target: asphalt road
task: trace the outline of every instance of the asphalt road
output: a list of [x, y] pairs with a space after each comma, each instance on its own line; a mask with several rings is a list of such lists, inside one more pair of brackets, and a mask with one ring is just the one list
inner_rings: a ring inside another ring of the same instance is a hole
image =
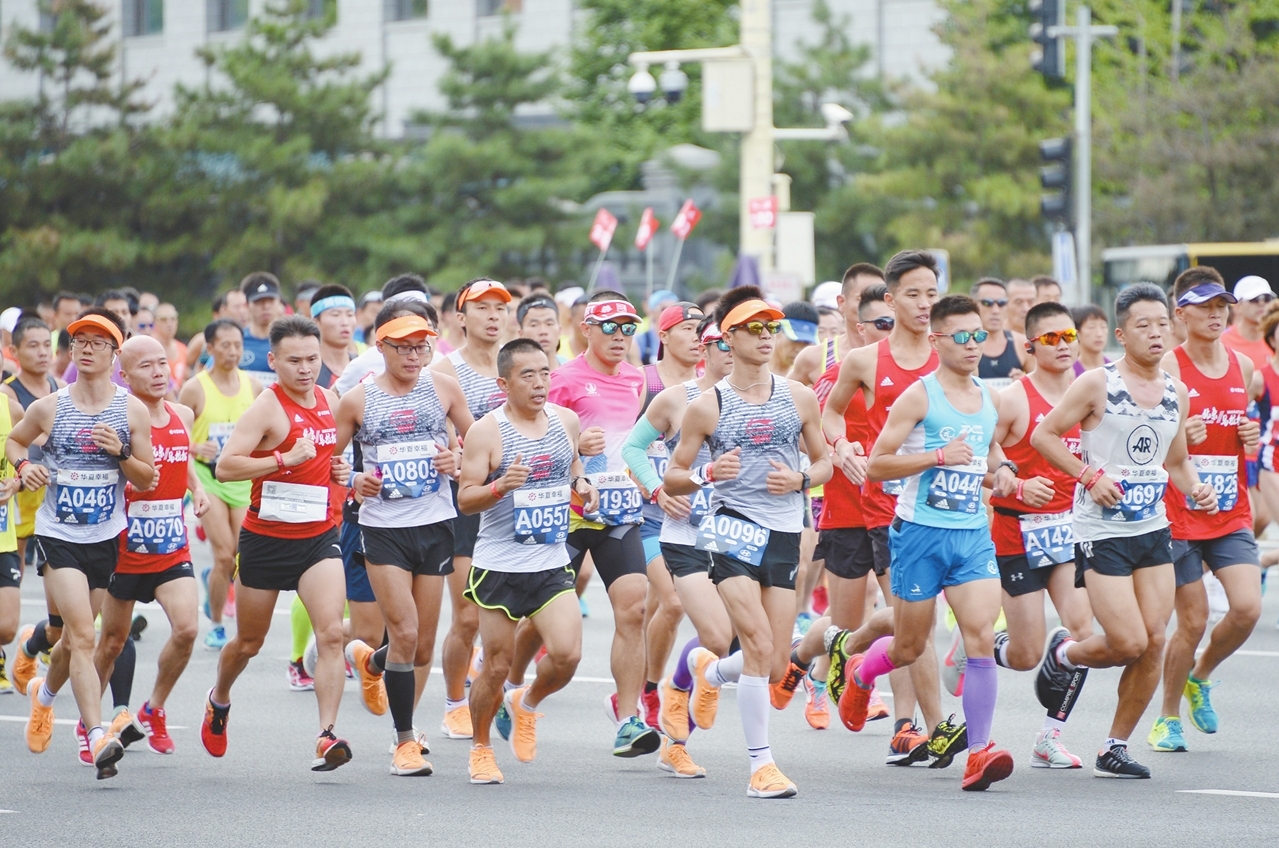
[[[502, 745], [496, 750], [506, 785], [472, 787], [467, 780], [468, 742], [444, 740], [438, 731], [443, 707], [442, 681], [433, 673], [416, 720], [430, 734], [433, 777], [399, 778], [388, 775], [391, 720], [364, 712], [355, 683], [348, 681], [338, 729], [353, 745], [355, 760], [332, 774], [310, 772], [316, 717], [314, 697], [287, 689], [288, 595], [264, 650], [236, 685], [227, 756], [218, 761], [205, 754], [197, 738], [204, 697], [213, 680], [217, 655], [199, 646], [168, 704], [169, 723], [178, 751], [165, 758], [133, 746], [114, 779], [100, 782], [76, 759], [74, 699], [68, 689], [58, 699], [54, 743], [39, 757], [27, 751], [23, 736], [26, 703], [20, 696], [0, 697], [0, 827], [5, 845], [217, 846], [398, 844], [539, 846], [682, 844], [709, 845], [788, 843], [995, 846], [1275, 845], [1279, 840], [1279, 761], [1263, 735], [1279, 689], [1279, 592], [1266, 596], [1262, 621], [1242, 652], [1221, 668], [1215, 698], [1223, 729], [1211, 737], [1187, 727], [1190, 754], [1152, 754], [1142, 743], [1154, 713], [1148, 710], [1133, 752], [1155, 772], [1150, 781], [1099, 780], [1091, 776], [1091, 758], [1108, 730], [1118, 671], [1093, 671], [1063, 739], [1089, 766], [1076, 772], [1030, 769], [1030, 750], [1044, 714], [1033, 697], [1031, 675], [1002, 671], [994, 738], [1016, 756], [1016, 773], [984, 794], [961, 793], [962, 761], [945, 770], [884, 766], [891, 721], [874, 722], [856, 736], [837, 726], [819, 733], [806, 726], [800, 694], [785, 713], [772, 713], [771, 739], [777, 762], [800, 789], [794, 800], [764, 801], [746, 798], [748, 768], [733, 690], [726, 690], [715, 729], [694, 733], [688, 750], [709, 772], [704, 780], [676, 780], [656, 768], [656, 755], [629, 760], [611, 757], [612, 729], [601, 708], [612, 689], [607, 667], [611, 624], [607, 598], [597, 581], [588, 589], [584, 655], [577, 680], [541, 705], [538, 760], [523, 766]], [[134, 708], [146, 697], [167, 626], [159, 608], [145, 610], [150, 625], [140, 642]], [[42, 618], [41, 581], [28, 571], [23, 592], [23, 623]], [[944, 710], [960, 712], [959, 701], [944, 693]], [[197, 546], [197, 569], [207, 558], [207, 547]]]

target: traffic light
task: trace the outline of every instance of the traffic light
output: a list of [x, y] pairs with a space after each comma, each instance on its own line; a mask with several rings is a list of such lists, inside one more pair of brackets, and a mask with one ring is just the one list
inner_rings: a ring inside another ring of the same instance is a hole
[[1040, 209], [1042, 216], [1047, 219], [1056, 220], [1069, 224], [1071, 216], [1071, 192], [1073, 155], [1073, 147], [1071, 138], [1050, 138], [1039, 143], [1040, 157], [1047, 164], [1040, 169], [1040, 180], [1042, 188], [1048, 193], [1041, 195]]
[[1065, 38], [1050, 36], [1049, 31], [1050, 27], [1065, 26], [1065, 0], [1029, 0], [1028, 6], [1031, 13], [1036, 17], [1036, 21], [1030, 25], [1030, 35], [1033, 41], [1040, 46], [1032, 50], [1031, 59], [1032, 68], [1043, 75], [1047, 82], [1059, 81], [1065, 78]]

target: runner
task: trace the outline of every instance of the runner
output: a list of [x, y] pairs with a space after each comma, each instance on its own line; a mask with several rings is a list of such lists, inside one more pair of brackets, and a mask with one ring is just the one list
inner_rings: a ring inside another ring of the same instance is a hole
[[[436, 335], [424, 304], [399, 300], [383, 307], [374, 322], [376, 345], [384, 356], [385, 370], [344, 395], [338, 409], [338, 448], [343, 450], [353, 437], [359, 445], [362, 464], [376, 470], [355, 474], [351, 487], [363, 498], [358, 515], [366, 572], [390, 639], [375, 651], [362, 639], [354, 638], [346, 644], [346, 659], [360, 677], [365, 706], [376, 715], [391, 711], [397, 741], [390, 773], [403, 776], [431, 774], [413, 727], [417, 667], [424, 683], [433, 654], [445, 578], [452, 569], [454, 504], [445, 480], [453, 477], [458, 461], [450, 446], [445, 422], [451, 422], [460, 437], [467, 433], [473, 421], [458, 381], [426, 370]], [[377, 683], [385, 679], [385, 692]]]
[[1037, 275], [1030, 280], [1035, 289], [1035, 303], [1055, 302], [1062, 303], [1063, 293], [1060, 283], [1052, 277], [1045, 275]]
[[[20, 489], [20, 482], [8, 462], [0, 463], [0, 694], [11, 694], [15, 690], [6, 672], [6, 656], [3, 647], [13, 641], [17, 634], [21, 610], [21, 584], [23, 569], [16, 531], [17, 517], [15, 496]], [[24, 410], [12, 397], [0, 399], [0, 437], [7, 439], [15, 423], [20, 421]], [[19, 643], [18, 654], [22, 655], [23, 645]], [[23, 695], [26, 688], [23, 681]]]
[[[1147, 739], [1154, 751], [1187, 751], [1180, 719], [1180, 703], [1183, 692], [1190, 705], [1189, 720], [1202, 733], [1216, 733], [1219, 721], [1210, 699], [1210, 674], [1247, 640], [1261, 614], [1260, 556], [1252, 530], [1252, 517], [1247, 498], [1239, 496], [1247, 484], [1245, 454], [1255, 451], [1260, 425], [1247, 417], [1248, 393], [1255, 367], [1247, 356], [1233, 352], [1219, 341], [1234, 297], [1225, 288], [1219, 272], [1207, 265], [1184, 270], [1173, 285], [1177, 309], [1188, 330], [1188, 340], [1163, 357], [1162, 367], [1187, 387], [1188, 411], [1186, 438], [1199, 480], [1216, 489], [1220, 513], [1208, 518], [1198, 509], [1192, 509], [1174, 483], [1168, 487], [1164, 502], [1172, 527], [1174, 566], [1177, 586], [1175, 600], [1177, 627], [1167, 644], [1163, 672], [1163, 708]], [[1224, 587], [1230, 608], [1213, 629], [1201, 656], [1195, 657], [1207, 625], [1209, 608], [1203, 577], [1206, 564]]]
[[[244, 293], [237, 288], [216, 296], [212, 303], [211, 321], [227, 318], [241, 328], [245, 327], [249, 321], [248, 305]], [[188, 373], [194, 374], [209, 366], [211, 360], [207, 350], [205, 337], [202, 332], [191, 338], [187, 344], [186, 360]]]
[[150, 750], [161, 755], [174, 753], [174, 743], [167, 731], [166, 699], [189, 660], [198, 631], [198, 598], [183, 512], [183, 499], [190, 490], [196, 517], [203, 516], [210, 503], [189, 461], [190, 435], [195, 415], [186, 407], [165, 402], [172, 374], [164, 347], [158, 340], [139, 336], [125, 342], [120, 351], [123, 372], [133, 395], [142, 401], [148, 410], [157, 481], [145, 492], [126, 485], [125, 493], [126, 529], [118, 538], [118, 560], [101, 608], [101, 635], [93, 660], [104, 685], [129, 638], [135, 603], [159, 602], [170, 623], [171, 633], [160, 653], [156, 679], [150, 696], [122, 732], [121, 743], [127, 745], [146, 737]]
[[1032, 281], [1018, 278], [1014, 278], [1007, 281], [1006, 290], [1009, 302], [1006, 313], [1006, 322], [1008, 330], [1025, 335], [1026, 330], [1025, 319], [1029, 310], [1036, 302], [1037, 291]]
[[534, 292], [519, 302], [516, 312], [522, 336], [535, 340], [547, 355], [549, 366], [553, 371], [567, 360], [558, 354], [560, 339], [560, 330], [558, 306], [550, 295], [543, 292]]
[[[1002, 606], [1008, 630], [995, 633], [995, 658], [997, 665], [1019, 671], [1033, 670], [1041, 661], [1046, 632], [1044, 596], [1046, 590], [1062, 622], [1074, 640], [1081, 641], [1092, 635], [1092, 614], [1085, 591], [1075, 586], [1074, 546], [1070, 532], [1073, 481], [1045, 462], [1029, 441], [1039, 423], [1066, 392], [1073, 379], [1079, 336], [1068, 308], [1058, 303], [1035, 305], [1027, 314], [1028, 348], [1035, 359], [1035, 369], [1002, 392], [996, 438], [1008, 459], [1018, 467], [1017, 490], [1012, 495], [990, 498], [994, 511], [992, 530], [1003, 589]], [[1079, 669], [1068, 688], [1068, 701], [1049, 708], [1031, 754], [1031, 767], [1067, 769], [1082, 767], [1082, 761], [1063, 746], [1059, 736], [1084, 683], [1087, 669]], [[1079, 453], [1080, 434], [1074, 428], [1065, 435], [1066, 448], [1075, 456]], [[962, 678], [965, 664], [962, 639], [956, 647], [954, 667]]]
[[[1211, 516], [1217, 514], [1217, 496], [1212, 486], [1200, 482], [1185, 445], [1187, 390], [1160, 367], [1170, 333], [1167, 300], [1158, 286], [1138, 283], [1123, 290], [1116, 300], [1116, 337], [1125, 350], [1121, 360], [1081, 375], [1031, 436], [1031, 446], [1051, 464], [1077, 482], [1072, 513], [1072, 531], [1076, 546], [1076, 584], [1087, 587], [1090, 604], [1103, 632], [1076, 643], [1062, 629], [1053, 633], [1035, 685], [1041, 702], [1047, 709], [1063, 702], [1077, 668], [1125, 667], [1118, 688], [1118, 702], [1109, 735], [1095, 759], [1095, 777], [1149, 778], [1151, 771], [1131, 758], [1127, 743], [1158, 684], [1166, 629], [1174, 604], [1174, 560], [1163, 496], [1169, 478]], [[1080, 425], [1082, 460], [1072, 455], [1061, 438]]]
[[186, 363], [187, 346], [176, 338], [179, 320], [179, 315], [175, 306], [168, 303], [161, 303], [156, 308], [154, 315], [154, 336], [165, 348], [174, 386], [180, 387], [184, 384], [188, 371]]
[[797, 357], [804, 349], [818, 344], [817, 329], [819, 317], [816, 308], [804, 301], [796, 301], [785, 306], [783, 310], [784, 316], [779, 337], [775, 340], [773, 358], [770, 365], [772, 372], [784, 377], [790, 373]]
[[987, 342], [983, 344], [981, 364], [978, 375], [992, 391], [1002, 390], [1033, 367], [1033, 359], [1025, 350], [1026, 339], [1024, 335], [1004, 328], [1006, 310], [1010, 301], [1005, 283], [995, 278], [983, 278], [972, 287], [972, 298], [980, 305], [982, 325], [988, 334]]
[[228, 641], [224, 624], [229, 590], [235, 569], [239, 530], [244, 521], [251, 498], [251, 481], [222, 482], [215, 477], [218, 459], [236, 423], [248, 410], [263, 389], [257, 380], [238, 367], [243, 357], [243, 332], [239, 325], [224, 317], [207, 324], [202, 337], [211, 356], [210, 365], [185, 384], [179, 394], [179, 402], [193, 411], [195, 417], [191, 432], [191, 468], [209, 499], [209, 508], [200, 520], [212, 552], [213, 565], [200, 575], [206, 592], [204, 612], [212, 623], [203, 643], [209, 650], [221, 650]]
[[355, 302], [349, 290], [344, 286], [333, 284], [316, 287], [313, 291], [309, 306], [311, 316], [321, 329], [321, 369], [316, 381], [322, 388], [332, 388], [354, 357], [351, 351], [352, 339], [355, 328]]
[[[457, 295], [457, 314], [465, 334], [465, 344], [433, 364], [431, 370], [458, 380], [465, 395], [472, 419], [477, 420], [506, 401], [498, 386], [497, 357], [508, 320], [507, 313], [512, 297], [501, 283], [487, 278], [470, 281]], [[447, 578], [452, 604], [451, 624], [443, 645], [442, 656], [446, 701], [442, 732], [450, 739], [472, 739], [471, 713], [466, 692], [467, 681], [475, 676], [471, 669], [478, 650], [474, 645], [479, 626], [479, 607], [464, 596], [480, 522], [480, 515], [461, 514], [454, 521], [454, 569]]]
[[274, 370], [268, 365], [271, 348], [269, 333], [273, 322], [284, 315], [279, 282], [275, 276], [267, 272], [252, 272], [241, 281], [240, 290], [247, 300], [249, 320], [244, 327], [244, 352], [239, 367], [257, 379], [263, 387], [273, 384], [277, 379]]
[[[579, 425], [575, 413], [547, 403], [551, 371], [542, 347], [530, 339], [516, 339], [503, 346], [498, 356], [499, 386], [507, 400], [468, 431], [458, 497], [462, 510], [483, 511], [466, 593], [479, 608], [480, 631], [485, 657], [484, 668], [472, 684], [470, 703], [474, 733], [469, 770], [472, 784], [503, 783], [490, 742], [490, 729], [499, 704], [503, 702], [515, 725], [510, 736], [511, 751], [519, 762], [530, 762], [536, 757], [536, 723], [543, 715], [536, 710], [548, 696], [568, 685], [581, 657], [581, 619], [574, 592], [575, 577], [567, 547], [571, 493], [581, 499], [585, 510], [594, 513], [600, 496], [585, 477], [578, 450]], [[502, 691], [515, 649], [516, 624], [526, 617], [536, 629], [547, 649], [531, 685]]]
[[[861, 345], [857, 328], [860, 321], [859, 310], [862, 292], [869, 286], [883, 283], [883, 271], [870, 263], [856, 263], [845, 271], [840, 291], [837, 297], [837, 308], [843, 316], [843, 327], [835, 338], [819, 344], [806, 347], [798, 353], [788, 377], [810, 387], [814, 387], [820, 377], [840, 361], [846, 352]], [[819, 400], [824, 400], [825, 396], [819, 392]]]
[[216, 472], [219, 481], [253, 480], [251, 503], [240, 534], [237, 604], [237, 633], [221, 651], [216, 684], [209, 694], [201, 734], [202, 745], [216, 758], [226, 753], [231, 686], [264, 644], [279, 591], [298, 591], [314, 625], [318, 654], [314, 683], [321, 727], [311, 770], [330, 771], [351, 760], [351, 746], [333, 733], [344, 680], [342, 616], [345, 599], [338, 535], [329, 502], [329, 482], [346, 483], [350, 468], [334, 451], [337, 435], [332, 409], [337, 397], [314, 383], [320, 367], [320, 330], [309, 318], [290, 316], [271, 324], [268, 364], [280, 378], [261, 394], [237, 423], [218, 460]]
[[[27, 728], [28, 747], [37, 754], [47, 749], [52, 735], [54, 697], [64, 683], [70, 679], [99, 780], [114, 776], [123, 753], [121, 742], [101, 724], [101, 683], [93, 662], [96, 617], [117, 558], [116, 536], [125, 529], [122, 477], [139, 489], [149, 488], [155, 476], [150, 439], [149, 415], [143, 403], [111, 383], [112, 368], [126, 330], [117, 316], [106, 309], [90, 308], [67, 327], [79, 379], [73, 384], [33, 403], [6, 441], [6, 457], [22, 479], [24, 488], [35, 490], [52, 482], [36, 515], [36, 540], [44, 563], [44, 588], [65, 623], [62, 635], [52, 652], [48, 679], [34, 678], [27, 687], [32, 709]], [[44, 439], [42, 464], [29, 460], [29, 445]]]
[[[393, 300], [418, 302], [426, 307], [429, 320], [433, 326], [439, 327], [439, 314], [429, 301], [426, 285], [419, 275], [407, 274], [391, 278], [382, 286], [383, 305], [388, 304]], [[370, 345], [366, 350], [349, 363], [341, 376], [332, 387], [340, 396], [347, 393], [368, 376], [380, 374], [385, 368], [385, 362], [376, 345]]]
[[[691, 650], [686, 661], [693, 677], [690, 713], [698, 727], [712, 726], [720, 686], [735, 681], [738, 685], [738, 703], [751, 766], [748, 797], [791, 797], [798, 791], [774, 763], [768, 738], [769, 680], [780, 680], [787, 669], [791, 632], [794, 622], [794, 581], [798, 567], [805, 494], [814, 479], [819, 485], [830, 479], [831, 463], [821, 432], [821, 413], [813, 391], [770, 372], [775, 334], [781, 333], [783, 313], [764, 302], [757, 287], [744, 286], [731, 289], [719, 302], [714, 315], [733, 354], [733, 370], [707, 393], [689, 404], [664, 482], [670, 495], [695, 495], [707, 481], [715, 484], [709, 512], [698, 528], [698, 548], [711, 551], [710, 578], [718, 589], [743, 649], [721, 659], [703, 646]], [[693, 470], [702, 445], [708, 445], [713, 462]], [[799, 471], [802, 437], [811, 465], [807, 472]]]
[[[1268, 281], [1256, 275], [1248, 275], [1238, 280], [1232, 291], [1238, 302], [1232, 309], [1233, 323], [1221, 337], [1222, 343], [1237, 354], [1243, 354], [1251, 360], [1255, 369], [1261, 369], [1261, 364], [1270, 360], [1273, 356], [1263, 332], [1261, 320], [1275, 300], [1276, 296]], [[1272, 506], [1279, 508], [1279, 499], [1272, 499], [1264, 495], [1259, 488], [1260, 463], [1258, 454], [1255, 450], [1247, 455], [1247, 480], [1250, 504], [1254, 518], [1253, 533], [1259, 537], [1270, 524], [1273, 516], [1278, 514]]]

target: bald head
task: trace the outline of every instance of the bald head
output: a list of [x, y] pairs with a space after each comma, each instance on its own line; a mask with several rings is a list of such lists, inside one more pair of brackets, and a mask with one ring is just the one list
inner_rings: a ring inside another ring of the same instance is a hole
[[141, 358], [150, 355], [165, 356], [163, 345], [153, 337], [142, 335], [136, 335], [124, 342], [119, 351], [121, 367], [123, 371], [129, 370], [130, 364], [135, 363]]
[[169, 391], [170, 371], [164, 346], [153, 337], [139, 335], [130, 338], [120, 347], [119, 358], [122, 373], [133, 394], [144, 400], [156, 401], [163, 398]]

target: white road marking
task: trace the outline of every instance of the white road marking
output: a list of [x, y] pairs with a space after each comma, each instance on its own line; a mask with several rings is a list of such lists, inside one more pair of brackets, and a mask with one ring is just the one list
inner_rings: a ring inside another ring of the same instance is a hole
[[1234, 790], [1206, 789], [1201, 790], [1178, 790], [1179, 794], [1199, 794], [1221, 796], [1264, 798], [1279, 799], [1279, 793], [1272, 793]]
[[1264, 651], [1240, 649], [1235, 651], [1233, 655], [1260, 657], [1279, 657], [1279, 651]]
[[[29, 719], [25, 716], [0, 715], [0, 721], [5, 721], [25, 724]], [[54, 725], [62, 725], [73, 726], [77, 724], [79, 720], [63, 719], [54, 719]], [[167, 730], [182, 730], [189, 729], [185, 726], [173, 725], [169, 725]]]

